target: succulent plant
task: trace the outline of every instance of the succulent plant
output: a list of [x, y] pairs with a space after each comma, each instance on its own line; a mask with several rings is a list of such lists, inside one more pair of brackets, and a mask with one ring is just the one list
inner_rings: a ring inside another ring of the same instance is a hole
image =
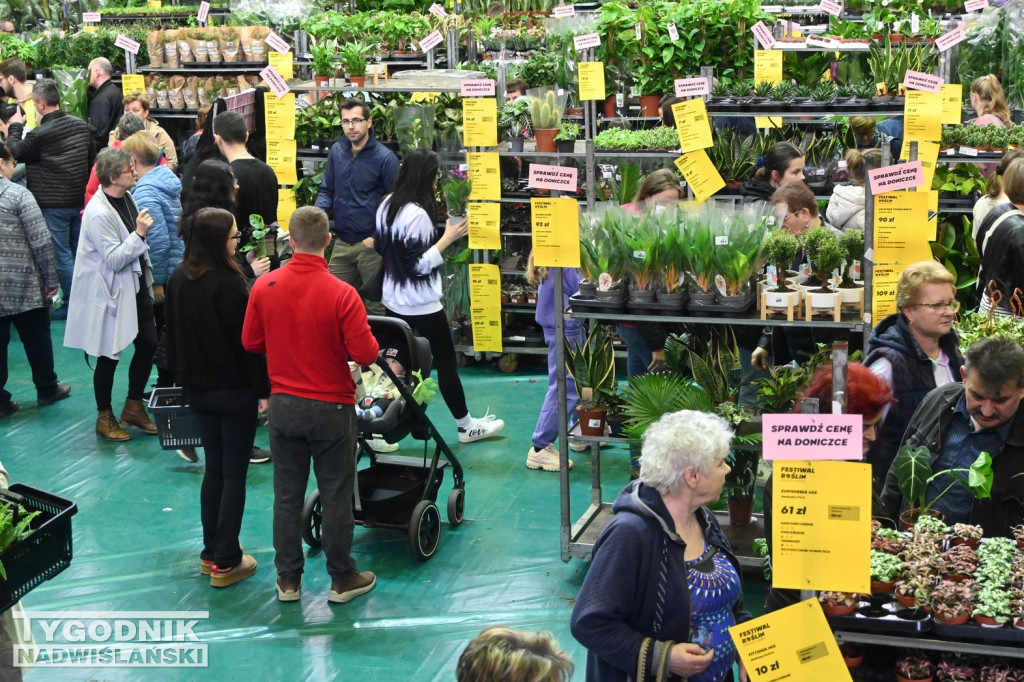
[[811, 97], [816, 102], [830, 102], [835, 98], [836, 90], [834, 84], [830, 82], [821, 82], [813, 90]]
[[771, 82], [765, 81], [761, 81], [754, 87], [753, 91], [754, 97], [769, 98], [772, 96], [775, 87]]
[[770, 96], [772, 101], [781, 102], [785, 102], [792, 98], [795, 91], [795, 86], [790, 82], [784, 81], [776, 85]]
[[561, 115], [556, 106], [555, 92], [552, 90], [547, 93], [546, 97], [542, 100], [538, 99], [534, 99], [531, 104], [531, 112], [534, 129], [558, 129]]
[[814, 91], [814, 87], [807, 85], [797, 85], [794, 90], [794, 97], [797, 99], [809, 100], [812, 96]]
[[753, 86], [750, 81], [740, 80], [732, 85], [731, 90], [732, 95], [737, 98], [745, 98], [750, 96], [753, 91]]

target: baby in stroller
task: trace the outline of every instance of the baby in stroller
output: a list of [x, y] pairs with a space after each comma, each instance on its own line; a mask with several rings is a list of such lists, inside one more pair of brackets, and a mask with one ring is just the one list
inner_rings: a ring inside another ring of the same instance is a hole
[[[377, 364], [362, 368], [361, 380], [366, 394], [357, 402], [356, 409], [357, 420], [370, 421], [382, 417], [391, 403], [400, 396], [392, 380]], [[398, 380], [405, 380], [407, 368], [410, 364], [409, 350], [405, 344], [391, 339], [380, 339], [380, 356], [384, 358]]]

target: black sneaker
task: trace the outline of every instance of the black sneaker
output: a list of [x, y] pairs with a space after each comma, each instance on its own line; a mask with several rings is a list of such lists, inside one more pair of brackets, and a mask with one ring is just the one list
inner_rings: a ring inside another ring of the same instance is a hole
[[271, 460], [271, 451], [254, 446], [253, 445], [250, 458], [250, 463], [264, 463]]
[[6, 417], [18, 411], [20, 407], [18, 403], [14, 401], [10, 401], [5, 405], [0, 407], [0, 418]]
[[185, 447], [176, 450], [177, 454], [184, 460], [190, 463], [198, 463], [198, 456], [194, 447]]

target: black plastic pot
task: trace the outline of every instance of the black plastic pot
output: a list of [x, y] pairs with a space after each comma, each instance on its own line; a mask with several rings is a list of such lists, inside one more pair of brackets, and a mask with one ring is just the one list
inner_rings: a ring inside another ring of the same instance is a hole
[[570, 154], [574, 152], [575, 144], [575, 140], [556, 140], [557, 147], [558, 153], [563, 154]]

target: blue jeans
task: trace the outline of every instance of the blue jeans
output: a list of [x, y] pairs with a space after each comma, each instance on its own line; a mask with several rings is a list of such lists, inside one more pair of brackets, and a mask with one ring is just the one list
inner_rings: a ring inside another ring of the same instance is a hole
[[[557, 366], [556, 356], [557, 346], [561, 339], [555, 340], [553, 334], [545, 333], [545, 340], [548, 346], [548, 388], [532, 439], [533, 446], [538, 449], [542, 449], [549, 444], [554, 442], [558, 437]], [[578, 403], [578, 396], [574, 380], [566, 373], [566, 407], [568, 415], [568, 423], [572, 424], [575, 420], [576, 414], [575, 408]], [[581, 328], [574, 337], [569, 337], [574, 348], [578, 348], [583, 342], [583, 332]]]
[[70, 301], [74, 262], [81, 229], [81, 217], [82, 207], [75, 208], [42, 208], [41, 211], [50, 233], [55, 255], [59, 283], [64, 295], [65, 306]]
[[322, 505], [322, 545], [329, 575], [341, 580], [357, 568], [350, 552], [354, 529], [353, 500], [356, 465], [356, 438], [357, 430], [354, 405], [316, 401], [278, 392], [270, 397], [270, 439], [274, 469], [274, 497], [273, 540], [277, 573], [282, 579], [302, 575], [304, 565], [301, 518], [311, 461]]

